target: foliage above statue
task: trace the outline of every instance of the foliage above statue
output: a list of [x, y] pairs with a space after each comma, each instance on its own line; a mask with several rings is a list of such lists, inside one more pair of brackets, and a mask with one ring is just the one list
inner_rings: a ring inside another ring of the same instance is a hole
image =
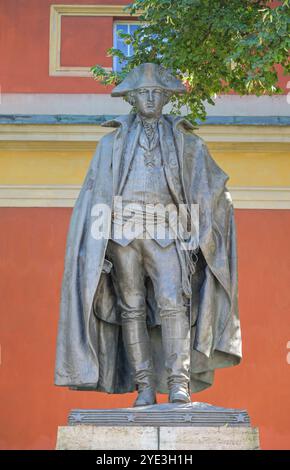
[[198, 119], [205, 119], [205, 102], [214, 104], [213, 98], [217, 94], [225, 94], [232, 90], [240, 95], [253, 94], [259, 96], [265, 94], [269, 95], [283, 92], [277, 85], [277, 65], [279, 64], [284, 68], [285, 72], [289, 71], [289, 52], [290, 42], [289, 35], [290, 11], [289, 0], [270, 3], [264, 0], [143, 0], [135, 0], [127, 7], [128, 15], [140, 12], [140, 27], [132, 35], [120, 34], [126, 43], [133, 45], [134, 55], [128, 58], [118, 49], [110, 48], [107, 54], [118, 57], [125, 64], [121, 72], [108, 72], [98, 65], [91, 68], [94, 78], [105, 84], [119, 84], [131, 69], [145, 62], [161, 63], [186, 83], [188, 93], [174, 97], [174, 112], [178, 113], [184, 104], [188, 109], [188, 119], [194, 122]]

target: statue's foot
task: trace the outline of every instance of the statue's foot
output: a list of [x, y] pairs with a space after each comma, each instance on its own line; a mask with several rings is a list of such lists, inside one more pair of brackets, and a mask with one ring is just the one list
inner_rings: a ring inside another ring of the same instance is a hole
[[142, 406], [146, 406], [156, 404], [156, 395], [155, 391], [152, 387], [148, 387], [143, 389], [138, 392], [138, 396], [133, 406], [135, 407]]
[[191, 402], [191, 399], [188, 390], [184, 386], [180, 385], [176, 386], [176, 384], [174, 387], [170, 389], [169, 394], [169, 403], [187, 403]]

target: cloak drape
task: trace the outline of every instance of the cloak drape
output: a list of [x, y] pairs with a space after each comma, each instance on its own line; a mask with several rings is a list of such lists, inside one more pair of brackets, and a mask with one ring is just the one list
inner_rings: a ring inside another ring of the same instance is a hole
[[[128, 130], [136, 127], [136, 115], [130, 114], [104, 124], [117, 129], [100, 140], [72, 214], [68, 235], [62, 289], [55, 375], [55, 384], [79, 390], [93, 390], [111, 393], [123, 393], [135, 390], [133, 374], [127, 359], [122, 338], [120, 318], [116, 304], [116, 298], [110, 275], [104, 269], [107, 238], [96, 239], [91, 235], [96, 219], [94, 204], [103, 204], [110, 209], [118, 183], [122, 152]], [[191, 346], [191, 391], [196, 392], [208, 387], [213, 383], [215, 369], [237, 365], [241, 358], [241, 340], [237, 301], [237, 274], [236, 241], [233, 207], [230, 196], [225, 185], [228, 177], [214, 162], [203, 140], [192, 132], [192, 125], [183, 118], [163, 115], [162, 152], [168, 184], [178, 197], [181, 183], [188, 204], [199, 204], [199, 250], [196, 271], [192, 277]], [[148, 324], [157, 383], [157, 391], [167, 393], [166, 375], [161, 340], [160, 322], [155, 304], [152, 283], [148, 281], [147, 290]], [[106, 229], [109, 237], [110, 215], [108, 211]], [[126, 169], [122, 168], [122, 175], [126, 174]]]

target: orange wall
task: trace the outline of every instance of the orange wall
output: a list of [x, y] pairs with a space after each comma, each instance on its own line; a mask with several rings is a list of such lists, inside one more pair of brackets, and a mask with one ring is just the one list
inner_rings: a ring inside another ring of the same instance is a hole
[[[0, 266], [1, 292], [0, 340], [1, 346], [0, 387], [0, 449], [54, 449], [57, 426], [65, 424], [70, 408], [130, 406], [133, 400], [133, 394], [118, 396], [88, 392], [75, 392], [53, 386], [53, 376], [60, 290], [66, 236], [71, 210], [51, 208], [20, 209], [2, 208], [0, 212]], [[196, 401], [203, 401], [226, 407], [239, 407], [248, 409], [254, 425], [260, 428], [262, 448], [290, 449], [289, 417], [290, 413], [290, 367], [286, 360], [286, 344], [290, 339], [289, 322], [290, 300], [290, 259], [289, 250], [290, 228], [290, 211], [252, 210], [237, 210], [239, 262], [240, 308], [243, 337], [244, 359], [240, 367], [218, 371], [213, 388], [192, 397]], [[158, 400], [166, 401], [164, 395]]]
[[[85, 77], [78, 78], [72, 77], [49, 77], [49, 30], [50, 4], [79, 4], [91, 5], [103, 4], [124, 5], [129, 4], [130, 0], [0, 0], [0, 55], [1, 59], [0, 74], [0, 84], [2, 93], [110, 93], [110, 88], [99, 84], [91, 78]], [[62, 23], [62, 48], [61, 53], [62, 65], [92, 66], [98, 63], [105, 66], [111, 66], [111, 59], [101, 54], [113, 45], [112, 18], [64, 17]], [[279, 82], [285, 93], [288, 78], [282, 75], [280, 68], [279, 77]]]
[[113, 17], [77, 17], [65, 16], [62, 20], [61, 62], [61, 66], [85, 66], [89, 67], [95, 64], [100, 64], [107, 67], [112, 67], [112, 59], [107, 56], [107, 49], [112, 46]]

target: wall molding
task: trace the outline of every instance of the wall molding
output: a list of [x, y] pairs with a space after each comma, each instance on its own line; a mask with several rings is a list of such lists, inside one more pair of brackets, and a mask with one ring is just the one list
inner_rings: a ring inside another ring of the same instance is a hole
[[[0, 207], [73, 207], [80, 190], [81, 185], [0, 185]], [[233, 200], [236, 209], [290, 209], [290, 187], [229, 187]]]
[[[96, 124], [13, 124], [0, 124], [0, 146], [2, 141], [20, 141], [24, 142], [33, 141], [46, 141], [57, 142], [61, 141], [98, 142], [102, 136], [112, 131], [112, 128], [106, 128]], [[210, 125], [204, 124], [194, 131], [208, 142], [220, 142], [228, 143], [232, 142], [251, 143], [267, 143], [286, 144], [290, 142], [290, 126], [256, 126], [246, 125], [242, 126], [232, 125]]]
[[[120, 115], [96, 114], [92, 115], [80, 114], [11, 114], [0, 114], [0, 124], [25, 124], [38, 125], [57, 124], [66, 125], [70, 124], [79, 125], [83, 125], [94, 124], [99, 125], [108, 120], [112, 120]], [[198, 127], [205, 125], [212, 125], [214, 126], [221, 125], [229, 127], [232, 126], [237, 126], [241, 127], [246, 126], [271, 126], [275, 127], [284, 126], [290, 126], [290, 115], [288, 116], [234, 116], [212, 116], [208, 115], [204, 121], [198, 120], [197, 119]], [[104, 108], [106, 109], [106, 104], [107, 95], [103, 95], [104, 99]], [[131, 112], [129, 108], [127, 112]]]
[[0, 124], [0, 141], [14, 141], [12, 142], [20, 141], [24, 142], [35, 141], [46, 141], [55, 142], [64, 141], [72, 142], [70, 141], [89, 142], [97, 142], [106, 134], [112, 131], [112, 128], [107, 128], [97, 125], [77, 125], [71, 124], [67, 125], [59, 124], [35, 125], [27, 124]]
[[[90, 17], [95, 16], [126, 17], [130, 16], [134, 17], [138, 17], [138, 14], [133, 15], [129, 15], [128, 12], [124, 12], [124, 5], [51, 5], [50, 18], [50, 31], [49, 54], [49, 76], [82, 77], [92, 77], [89, 67], [75, 66], [61, 66], [61, 22], [63, 16], [88, 16]], [[113, 70], [110, 68], [105, 68], [105, 70]]]
[[[91, 123], [94, 119], [98, 120], [106, 115], [117, 116], [131, 112], [131, 106], [121, 97], [113, 97], [104, 88], [104, 93], [27, 93], [5, 93], [2, 89], [0, 112], [0, 124], [3, 120], [18, 123], [37, 123], [41, 124], [52, 123], [78, 123], [82, 124]], [[290, 125], [290, 105], [287, 101], [287, 95], [259, 96], [219, 95], [213, 100], [214, 104], [205, 103], [207, 118], [207, 124], [246, 125]], [[164, 113], [170, 114], [172, 110], [172, 104], [168, 103], [164, 109]], [[187, 115], [188, 111], [186, 107], [181, 107], [181, 114]]]
[[290, 209], [290, 187], [239, 187], [229, 187], [232, 197], [235, 208], [240, 209]]

